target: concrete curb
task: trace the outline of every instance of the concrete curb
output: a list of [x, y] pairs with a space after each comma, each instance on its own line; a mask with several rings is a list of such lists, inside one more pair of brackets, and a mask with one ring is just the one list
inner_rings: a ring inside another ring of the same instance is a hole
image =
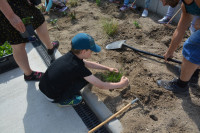
[[[98, 100], [98, 97], [93, 93], [92, 93], [88, 87], [87, 85], [82, 91], [82, 95], [86, 102], [90, 108], [95, 114], [99, 119], [102, 123], [104, 121], [112, 115], [113, 115], [111, 111], [107, 108], [103, 102]], [[112, 120], [105, 125], [105, 127], [110, 131], [108, 132], [114, 133], [118, 133], [122, 132], [123, 128], [119, 120], [118, 119], [114, 119]]]

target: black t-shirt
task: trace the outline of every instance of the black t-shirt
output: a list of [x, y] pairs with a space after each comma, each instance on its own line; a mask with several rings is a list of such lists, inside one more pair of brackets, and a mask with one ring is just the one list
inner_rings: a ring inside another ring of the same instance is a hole
[[39, 86], [41, 91], [50, 98], [54, 98], [52, 99], [59, 97], [59, 94], [60, 96], [62, 92], [66, 91], [66, 89], [76, 83], [76, 81], [80, 80], [84, 80], [84, 77], [90, 76], [92, 74], [91, 71], [86, 68], [84, 63], [82, 59], [80, 59], [70, 51], [70, 52], [67, 53], [53, 62], [49, 68], [48, 68], [40, 81]]

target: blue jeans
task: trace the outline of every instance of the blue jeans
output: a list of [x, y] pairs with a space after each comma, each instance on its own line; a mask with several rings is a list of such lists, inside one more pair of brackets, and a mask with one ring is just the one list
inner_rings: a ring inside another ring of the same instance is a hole
[[[148, 8], [149, 6], [150, 0], [145, 0], [145, 8]], [[129, 0], [124, 0], [124, 5], [128, 6], [127, 5], [129, 4]], [[131, 0], [131, 2], [134, 2], [136, 0]]]
[[172, 17], [176, 7], [172, 8], [174, 7], [169, 6], [166, 14], [167, 17], [170, 18]]
[[194, 64], [200, 65], [200, 30], [198, 30], [194, 32], [185, 42], [183, 46], [183, 50], [182, 53], [186, 60], [187, 60]]

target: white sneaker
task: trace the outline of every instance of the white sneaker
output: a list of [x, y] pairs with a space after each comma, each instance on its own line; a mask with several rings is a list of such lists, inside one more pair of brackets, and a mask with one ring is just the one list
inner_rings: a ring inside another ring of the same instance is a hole
[[148, 10], [144, 9], [143, 14], [142, 12], [142, 17], [147, 17], [148, 15]]
[[[170, 19], [170, 18], [166, 16], [165, 15], [162, 19], [158, 20], [158, 23], [163, 24], [168, 23]], [[170, 24], [172, 22], [171, 20]]]

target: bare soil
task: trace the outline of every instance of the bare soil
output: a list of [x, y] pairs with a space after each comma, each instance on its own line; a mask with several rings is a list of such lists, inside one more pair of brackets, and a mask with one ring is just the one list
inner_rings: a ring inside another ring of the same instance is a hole
[[[99, 89], [93, 86], [91, 91], [97, 95], [114, 114], [138, 96], [140, 102], [136, 103], [126, 111], [117, 117], [123, 125], [124, 129], [123, 133], [132, 133], [139, 132], [144, 133], [155, 132], [172, 133], [170, 132], [189, 133], [200, 133], [200, 90], [199, 86], [194, 87], [190, 86], [190, 96], [176, 95], [157, 86], [156, 81], [159, 79], [166, 79], [170, 80], [179, 75], [177, 67], [178, 64], [170, 62], [165, 63], [163, 59], [160, 59], [132, 51], [131, 49], [111, 50], [106, 50], [105, 47], [109, 43], [120, 40], [126, 40], [127, 44], [138, 49], [139, 49], [160, 55], [163, 55], [167, 49], [176, 26], [175, 24], [170, 28], [156, 22], [162, 16], [158, 16], [155, 14], [150, 12], [148, 18], [142, 18], [141, 15], [143, 9], [139, 7], [135, 10], [129, 10], [125, 12], [120, 12], [119, 8], [122, 4], [109, 3], [109, 1], [102, 0], [98, 7], [95, 0], [80, 0], [77, 7], [71, 7], [67, 14], [58, 13], [51, 10], [50, 14], [45, 16], [47, 22], [51, 40], [56, 40], [60, 41], [59, 51], [63, 54], [67, 53], [70, 49], [71, 40], [74, 35], [81, 32], [85, 32], [91, 35], [95, 39], [96, 43], [102, 47], [102, 51], [98, 54], [94, 53], [92, 56], [91, 61], [99, 62], [101, 64], [120, 69], [124, 72], [124, 75], [128, 77], [130, 81], [129, 87], [117, 89], [111, 91]], [[102, 19], [113, 19], [118, 22], [118, 33], [112, 37], [109, 37], [104, 31], [102, 27]], [[189, 35], [187, 31], [182, 43], [175, 53], [173, 58], [181, 61], [182, 57], [181, 53], [182, 49], [182, 45]], [[76, 20], [71, 20], [69, 13], [75, 11], [76, 13]], [[56, 26], [49, 23], [51, 19], [58, 19]], [[137, 29], [133, 23], [134, 21], [138, 22], [141, 28]], [[92, 70], [94, 74], [97, 75], [103, 71]]]

